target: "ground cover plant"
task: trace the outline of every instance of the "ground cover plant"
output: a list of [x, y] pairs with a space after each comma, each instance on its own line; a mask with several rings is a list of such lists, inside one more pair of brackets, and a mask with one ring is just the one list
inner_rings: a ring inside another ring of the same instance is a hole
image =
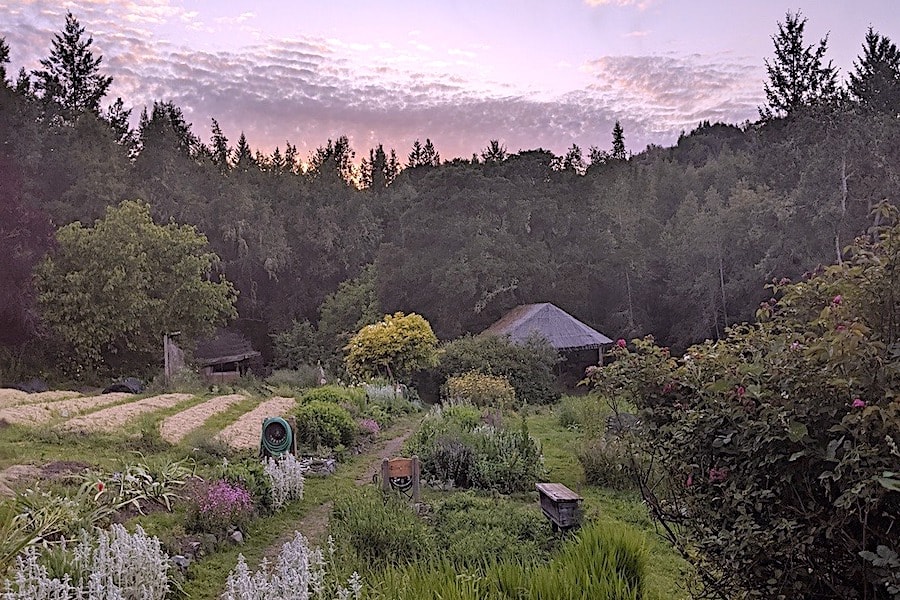
[[900, 291], [900, 230], [895, 209], [882, 206], [879, 213], [883, 225], [872, 237], [858, 239], [848, 250], [843, 261], [796, 283], [781, 281], [772, 285], [773, 299], [760, 307], [757, 324], [732, 327], [726, 339], [693, 347], [679, 360], [647, 338], [616, 350], [615, 363], [594, 373], [593, 381], [609, 398], [624, 397], [639, 406], [652, 441], [643, 448], [665, 472], [664, 486], [644, 476], [639, 483], [653, 513], [679, 547], [697, 562], [708, 595], [725, 598], [729, 588], [756, 597], [798, 596], [809, 597], [880, 598], [898, 597], [896, 515], [900, 514], [900, 484], [897, 433], [900, 428], [900, 403], [896, 400], [900, 312], [895, 299]]

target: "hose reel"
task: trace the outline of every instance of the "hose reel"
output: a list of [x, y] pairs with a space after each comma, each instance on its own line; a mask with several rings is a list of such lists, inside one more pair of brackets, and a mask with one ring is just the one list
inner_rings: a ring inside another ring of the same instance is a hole
[[263, 420], [260, 444], [260, 455], [264, 457], [272, 457], [277, 458], [286, 453], [295, 453], [293, 429], [289, 423], [284, 419], [280, 417], [269, 417]]

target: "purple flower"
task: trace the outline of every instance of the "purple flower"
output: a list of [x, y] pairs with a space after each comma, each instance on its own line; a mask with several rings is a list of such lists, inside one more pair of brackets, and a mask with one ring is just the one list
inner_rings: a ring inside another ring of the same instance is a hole
[[616, 345], [618, 348], [623, 349], [626, 347], [627, 343], [625, 339], [621, 338], [617, 340]]
[[852, 407], [855, 408], [862, 408], [866, 407], [866, 402], [863, 400], [857, 397], [852, 402]]
[[708, 474], [710, 483], [712, 483], [724, 481], [728, 477], [729, 471], [725, 466], [721, 468], [710, 468]]
[[744, 386], [738, 386], [736, 389], [736, 393], [739, 398], [741, 398], [745, 396], [746, 390]]
[[361, 431], [369, 435], [377, 435], [380, 431], [380, 427], [378, 423], [374, 419], [366, 418], [358, 421], [358, 425]]
[[835, 305], [840, 305], [842, 302], [842, 296], [839, 294], [833, 298], [832, 303]]

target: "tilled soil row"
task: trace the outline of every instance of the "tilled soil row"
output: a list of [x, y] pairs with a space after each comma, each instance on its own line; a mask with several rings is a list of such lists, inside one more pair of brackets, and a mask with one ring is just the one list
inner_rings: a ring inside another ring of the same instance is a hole
[[44, 402], [35, 404], [22, 404], [0, 409], [0, 418], [11, 423], [30, 425], [36, 425], [48, 422], [57, 417], [67, 417], [119, 402], [132, 395], [127, 393], [110, 393], [97, 396], [83, 397]]
[[79, 392], [71, 391], [50, 391], [30, 394], [16, 389], [8, 388], [0, 388], [0, 409], [25, 404], [33, 404], [51, 402], [61, 400], [69, 399], [80, 396]]
[[155, 396], [120, 405], [115, 406], [68, 420], [64, 424], [65, 429], [89, 432], [94, 431], [113, 431], [119, 429], [128, 422], [141, 415], [152, 412], [169, 408], [193, 398], [193, 394], [182, 394], [174, 393]]
[[247, 397], [239, 394], [228, 395], [215, 397], [164, 419], [160, 427], [160, 435], [166, 441], [172, 444], [177, 444], [190, 432], [200, 427], [210, 418], [234, 405], [247, 399]]
[[252, 449], [259, 447], [261, 432], [261, 424], [266, 417], [286, 416], [296, 404], [295, 398], [279, 397], [273, 397], [242, 416], [238, 420], [221, 431], [216, 437], [236, 449]]

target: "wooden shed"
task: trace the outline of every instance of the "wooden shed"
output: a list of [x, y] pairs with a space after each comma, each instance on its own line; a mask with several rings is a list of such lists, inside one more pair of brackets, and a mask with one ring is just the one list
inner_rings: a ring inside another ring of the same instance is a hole
[[211, 383], [235, 381], [253, 367], [258, 365], [260, 361], [260, 353], [252, 348], [249, 340], [241, 334], [236, 332], [220, 329], [212, 335], [197, 342], [194, 353], [194, 361], [200, 369], [200, 374]]

